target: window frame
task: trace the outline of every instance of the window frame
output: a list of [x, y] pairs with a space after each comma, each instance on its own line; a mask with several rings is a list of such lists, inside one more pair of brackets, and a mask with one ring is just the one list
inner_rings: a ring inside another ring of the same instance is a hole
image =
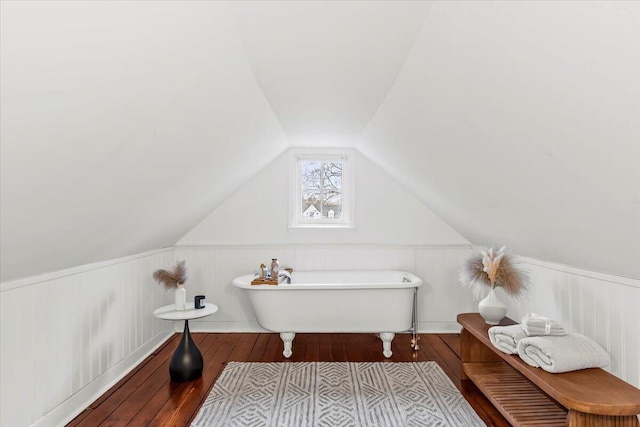
[[[290, 152], [290, 185], [289, 208], [289, 228], [354, 228], [354, 176], [355, 150], [342, 148], [292, 148]], [[313, 161], [325, 162], [338, 160], [342, 161], [342, 190], [341, 194], [342, 202], [341, 218], [302, 218], [302, 205], [300, 201], [300, 196], [302, 189], [301, 163]]]

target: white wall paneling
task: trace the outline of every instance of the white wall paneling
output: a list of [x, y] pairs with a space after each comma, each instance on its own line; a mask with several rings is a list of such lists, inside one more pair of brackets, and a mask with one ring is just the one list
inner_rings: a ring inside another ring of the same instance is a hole
[[459, 283], [458, 274], [460, 267], [469, 253], [469, 248], [444, 247], [436, 249], [425, 247], [416, 249], [415, 273], [425, 281], [419, 295], [418, 316], [420, 324], [420, 331], [441, 331], [458, 333], [460, 328], [456, 321], [457, 313], [477, 311], [477, 304], [473, 300], [471, 292]]
[[[399, 269], [413, 272], [425, 280], [419, 294], [419, 331], [424, 332], [458, 332], [455, 316], [460, 312], [476, 311], [477, 302], [472, 300], [471, 292], [457, 282], [458, 269], [471, 248], [467, 245], [284, 244], [267, 245], [182, 246], [24, 280], [2, 284], [1, 299], [1, 425], [61, 425], [79, 413], [182, 325], [155, 319], [151, 314], [156, 307], [171, 303], [172, 297], [150, 278], [153, 270], [171, 265], [177, 260], [186, 259], [189, 273], [187, 285], [188, 298], [201, 293], [220, 308], [213, 316], [191, 322], [193, 331], [262, 331], [246, 298], [231, 283], [234, 277], [256, 271], [259, 264], [278, 256], [282, 266], [291, 266], [297, 270]], [[511, 318], [518, 319], [527, 312], [538, 312], [558, 319], [572, 331], [592, 337], [610, 353], [612, 361], [608, 371], [636, 386], [640, 386], [640, 324], [635, 310], [640, 296], [640, 281], [601, 274], [525, 258], [525, 264], [531, 275], [532, 291], [526, 302], [518, 303], [505, 296]]]
[[525, 266], [530, 272], [532, 287], [529, 299], [521, 303], [516, 302], [504, 295], [503, 300], [509, 305], [508, 316], [518, 321], [527, 311], [546, 315], [562, 322], [569, 331], [582, 334], [594, 339], [610, 354], [611, 364], [606, 369], [615, 375], [640, 388], [640, 322], [637, 312], [640, 299], [640, 280], [602, 274], [532, 259], [524, 258]]
[[464, 245], [438, 246], [346, 245], [265, 245], [243, 246], [176, 246], [175, 255], [177, 260], [185, 259], [191, 275], [186, 286], [189, 299], [198, 294], [205, 294], [208, 301], [218, 305], [219, 311], [212, 316], [191, 322], [191, 329], [201, 331], [260, 331], [249, 303], [240, 290], [234, 287], [231, 282], [235, 277], [256, 272], [260, 263], [265, 263], [275, 256], [279, 259], [282, 268], [290, 266], [299, 271], [326, 270], [374, 270], [391, 269], [404, 270], [415, 273], [425, 281], [419, 293], [419, 329], [423, 332], [458, 332], [459, 328], [456, 323], [456, 314], [463, 311], [471, 311], [474, 306], [470, 292], [459, 285], [457, 278], [458, 267], [468, 252], [469, 246]]
[[170, 302], [170, 297], [151, 277], [154, 269], [171, 267], [173, 261], [173, 250], [169, 248], [99, 264], [2, 284], [0, 322], [1, 337], [0, 372], [1, 391], [0, 426], [47, 426], [62, 425], [84, 409], [174, 332], [171, 323], [153, 318], [153, 309]]
[[[190, 299], [196, 294], [205, 294], [208, 301], [216, 303], [220, 310], [212, 316], [192, 322], [192, 329], [200, 331], [261, 331], [249, 303], [239, 290], [232, 286], [231, 281], [238, 276], [255, 272], [260, 263], [278, 257], [283, 267], [291, 266], [298, 270], [357, 270], [398, 269], [413, 272], [425, 281], [419, 293], [418, 316], [420, 332], [459, 332], [455, 318], [459, 312], [477, 312], [477, 301], [472, 300], [471, 291], [458, 283], [458, 271], [470, 248], [464, 245], [334, 245], [315, 244], [292, 245], [200, 246], [178, 246], [175, 250], [176, 259], [185, 259], [190, 269], [190, 277], [187, 287]], [[609, 352], [612, 362], [607, 369], [615, 375], [636, 386], [640, 386], [640, 323], [636, 312], [640, 294], [640, 281], [523, 258], [525, 268], [530, 272], [532, 287], [529, 297], [520, 303], [502, 293], [503, 300], [509, 305], [508, 317], [518, 320], [529, 311], [544, 314], [559, 320], [570, 330], [593, 338]]]

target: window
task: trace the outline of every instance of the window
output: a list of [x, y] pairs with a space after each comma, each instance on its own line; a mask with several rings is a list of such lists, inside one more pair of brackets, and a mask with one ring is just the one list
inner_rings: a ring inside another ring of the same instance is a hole
[[292, 167], [290, 206], [290, 227], [352, 227], [353, 201], [352, 181], [353, 175], [353, 150], [339, 149], [327, 150], [293, 149], [292, 154]]

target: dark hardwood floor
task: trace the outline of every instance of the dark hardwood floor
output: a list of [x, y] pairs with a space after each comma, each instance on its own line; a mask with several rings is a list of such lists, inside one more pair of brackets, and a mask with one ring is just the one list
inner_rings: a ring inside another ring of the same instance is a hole
[[293, 356], [286, 360], [282, 354], [282, 343], [278, 334], [262, 333], [196, 333], [192, 336], [203, 354], [204, 362], [203, 378], [190, 382], [177, 384], [170, 382], [168, 368], [169, 360], [182, 334], [177, 334], [165, 343], [117, 384], [92, 404], [68, 425], [85, 427], [108, 426], [188, 426], [228, 361], [266, 362], [307, 361], [394, 362], [436, 361], [457, 387], [488, 426], [505, 427], [510, 425], [471, 382], [460, 380], [460, 340], [458, 334], [422, 334], [419, 341], [420, 349], [416, 352], [412, 351], [409, 344], [411, 335], [397, 334], [392, 345], [393, 356], [389, 360], [382, 357], [382, 344], [375, 334], [297, 334], [293, 344]]

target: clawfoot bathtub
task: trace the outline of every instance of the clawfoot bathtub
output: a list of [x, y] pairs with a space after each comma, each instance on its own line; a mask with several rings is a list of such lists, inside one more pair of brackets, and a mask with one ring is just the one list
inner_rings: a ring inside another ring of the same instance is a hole
[[240, 276], [233, 280], [233, 285], [243, 290], [249, 299], [255, 313], [258, 324], [263, 328], [275, 332], [279, 332], [284, 345], [283, 355], [288, 359], [292, 354], [292, 344], [296, 332], [313, 333], [378, 333], [383, 343], [383, 355], [387, 358], [392, 356], [391, 343], [396, 333], [415, 329], [414, 318], [414, 293], [423, 282], [420, 278], [408, 272], [384, 270], [386, 271], [344, 271], [298, 272], [291, 274], [291, 284], [284, 282], [277, 286], [267, 285], [252, 286], [251, 282], [255, 275]]

